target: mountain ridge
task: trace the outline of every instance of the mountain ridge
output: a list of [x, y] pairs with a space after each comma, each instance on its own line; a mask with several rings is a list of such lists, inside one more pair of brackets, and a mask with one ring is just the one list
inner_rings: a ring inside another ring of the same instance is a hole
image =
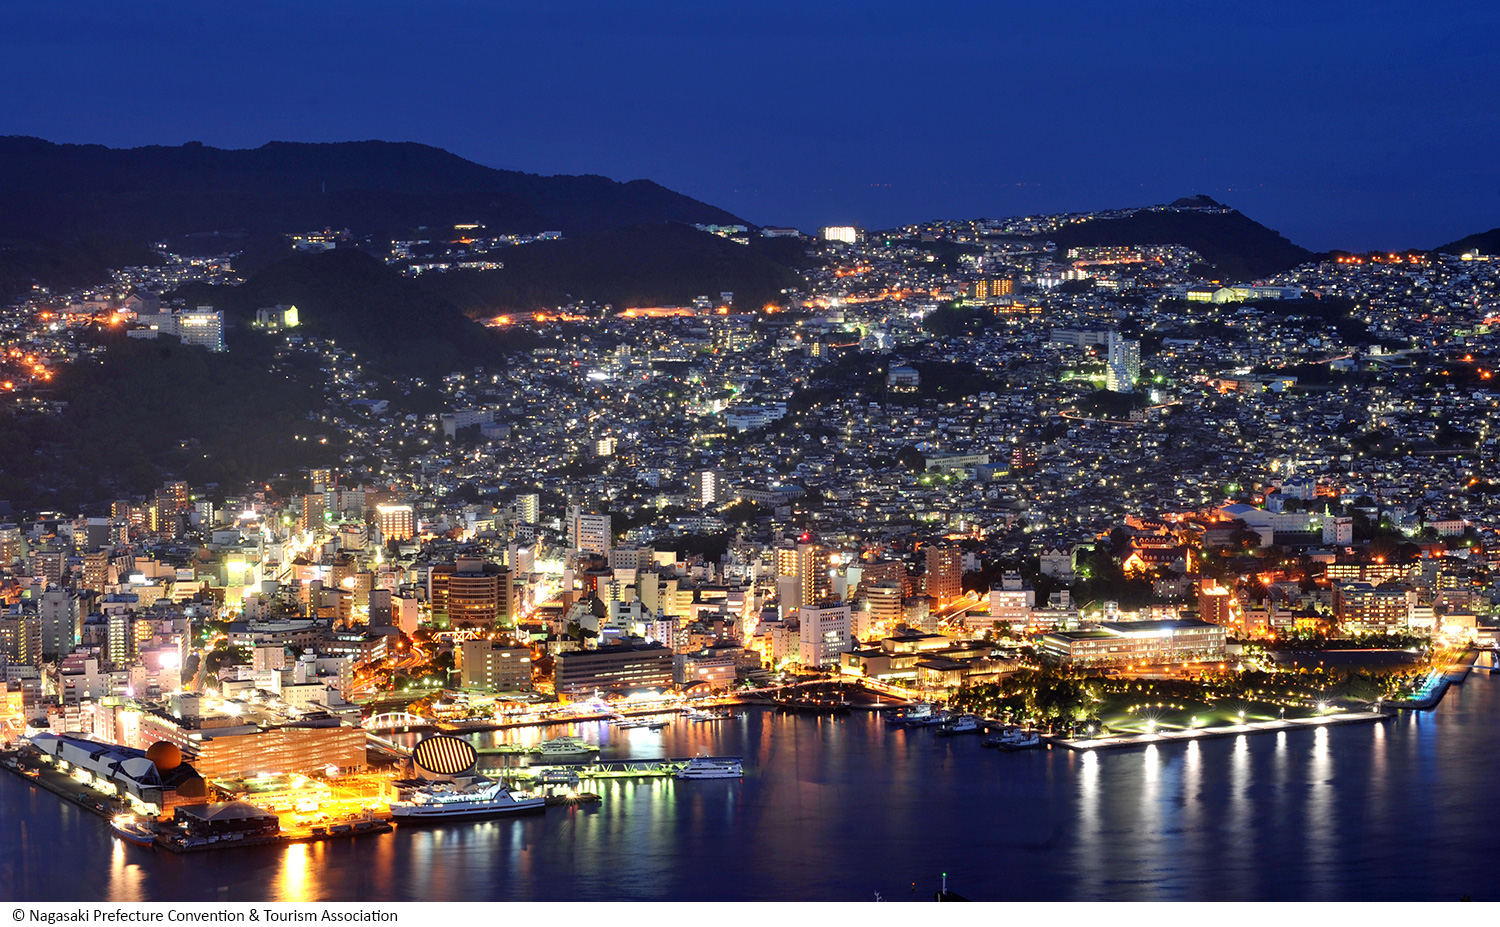
[[542, 175], [487, 167], [439, 148], [414, 142], [363, 141], [311, 143], [273, 141], [250, 149], [217, 148], [196, 143], [117, 148], [100, 145], [59, 144], [28, 136], [0, 136], [0, 238], [73, 238], [105, 229], [113, 234], [155, 241], [175, 236], [230, 230], [269, 235], [328, 227], [380, 233], [462, 222], [479, 222], [499, 233], [557, 230], [569, 235], [658, 221], [748, 224], [730, 213], [644, 179], [622, 182], [598, 175]]

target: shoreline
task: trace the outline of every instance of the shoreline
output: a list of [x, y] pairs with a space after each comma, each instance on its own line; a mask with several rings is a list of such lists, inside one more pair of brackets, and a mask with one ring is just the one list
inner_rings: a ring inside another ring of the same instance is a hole
[[1428, 711], [1440, 704], [1450, 687], [1462, 684], [1473, 669], [1481, 650], [1471, 647], [1457, 661], [1444, 668], [1442, 676], [1430, 695], [1423, 699], [1383, 700], [1381, 711], [1339, 712], [1313, 718], [1290, 719], [1144, 734], [1129, 734], [1087, 739], [1055, 737], [1044, 738], [1045, 742], [1079, 752], [1090, 752], [1096, 750], [1133, 748], [1163, 743], [1172, 743], [1361, 723], [1377, 723], [1392, 719], [1397, 711]]

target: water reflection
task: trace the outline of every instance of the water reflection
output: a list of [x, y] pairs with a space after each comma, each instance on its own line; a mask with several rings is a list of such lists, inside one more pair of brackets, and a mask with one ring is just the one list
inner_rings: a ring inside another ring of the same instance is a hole
[[142, 870], [131, 858], [131, 853], [151, 852], [144, 848], [132, 848], [125, 841], [111, 837], [110, 842], [112, 846], [108, 882], [108, 897], [113, 900], [126, 901], [137, 901], [144, 900], [142, 892], [143, 874]]
[[1313, 740], [1307, 774], [1308, 786], [1305, 808], [1307, 853], [1309, 865], [1320, 866], [1328, 864], [1334, 853], [1336, 796], [1334, 792], [1332, 752], [1330, 748], [1330, 730], [1326, 727], [1318, 727], [1313, 733]]
[[[602, 806], [558, 809], [521, 819], [398, 830], [392, 834], [303, 846], [181, 856], [141, 852], [108, 839], [102, 823], [9, 776], [0, 776], [0, 899], [97, 897], [237, 901], [272, 897], [341, 900], [868, 900], [876, 890], [888, 898], [929, 897], [944, 870], [953, 889], [976, 900], [1244, 898], [1287, 899], [1496, 898], [1500, 893], [1489, 872], [1500, 808], [1481, 797], [1500, 753], [1491, 733], [1500, 716], [1500, 678], [1476, 677], [1425, 722], [1406, 716], [1385, 725], [1352, 725], [1082, 754], [1061, 750], [1009, 753], [981, 749], [978, 738], [940, 738], [859, 715], [833, 722], [753, 711], [734, 723], [674, 726], [655, 742], [664, 753], [739, 753], [747, 762], [744, 781], [613, 780], [596, 782]], [[1431, 843], [1412, 853], [1412, 833], [1466, 834], [1467, 840]], [[77, 875], [91, 870], [108, 876], [86, 884]]]

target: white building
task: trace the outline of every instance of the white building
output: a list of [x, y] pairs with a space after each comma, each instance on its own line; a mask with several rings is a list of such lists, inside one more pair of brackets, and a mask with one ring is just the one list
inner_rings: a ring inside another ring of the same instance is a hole
[[799, 644], [799, 662], [805, 666], [820, 666], [837, 665], [840, 661], [840, 654], [849, 648], [852, 640], [852, 614], [850, 604], [841, 604], [820, 607], [804, 606], [797, 612], [800, 625]]

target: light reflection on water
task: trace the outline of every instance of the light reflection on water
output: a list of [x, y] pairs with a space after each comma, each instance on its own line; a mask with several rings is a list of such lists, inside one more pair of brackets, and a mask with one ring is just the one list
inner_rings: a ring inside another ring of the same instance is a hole
[[[103, 823], [9, 776], [0, 776], [0, 898], [34, 900], [151, 899], [508, 900], [868, 900], [876, 890], [889, 900], [929, 897], [944, 870], [951, 888], [974, 899], [1358, 899], [1497, 897], [1489, 862], [1500, 857], [1500, 807], [1484, 799], [1500, 752], [1500, 678], [1474, 677], [1433, 714], [1388, 722], [1083, 754], [1054, 750], [1010, 754], [979, 748], [979, 738], [936, 738], [931, 731], [897, 729], [871, 716], [818, 720], [753, 711], [730, 723], [673, 726], [629, 745], [642, 756], [742, 755], [747, 769], [744, 781], [613, 780], [596, 782], [602, 806], [556, 808], [520, 819], [399, 829], [393, 834], [306, 845], [180, 856], [142, 851], [109, 838]], [[559, 731], [502, 732], [538, 741]], [[1422, 834], [1463, 835], [1454, 840], [1413, 840]]]

